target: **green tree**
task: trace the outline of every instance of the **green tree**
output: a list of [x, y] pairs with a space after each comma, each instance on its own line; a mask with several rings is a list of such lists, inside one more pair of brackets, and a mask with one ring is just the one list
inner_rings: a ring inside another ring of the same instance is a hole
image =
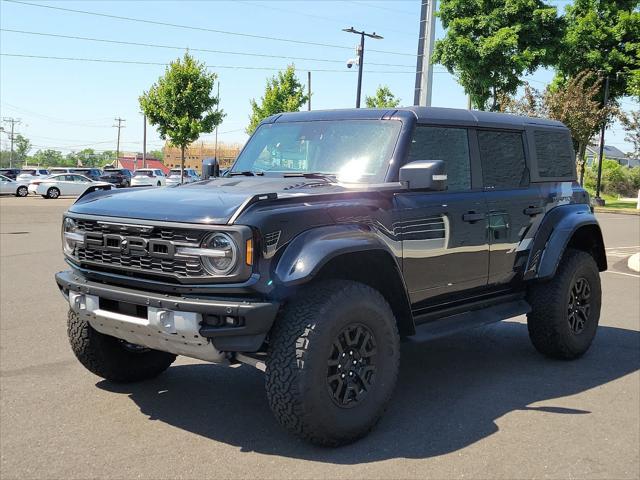
[[635, 97], [636, 102], [640, 102], [640, 69], [636, 69], [629, 73], [628, 84], [628, 88], [627, 92], [629, 96]]
[[394, 108], [399, 105], [401, 100], [395, 96], [387, 85], [381, 86], [376, 89], [375, 97], [365, 96], [365, 103], [368, 108]]
[[72, 164], [79, 166], [90, 167], [94, 167], [100, 164], [101, 159], [101, 155], [96, 153], [94, 149], [87, 148], [77, 152], [72, 152], [67, 155], [67, 160]]
[[218, 109], [219, 99], [211, 94], [217, 77], [215, 73], [208, 72], [205, 65], [195, 60], [187, 51], [181, 59], [171, 62], [164, 75], [146, 92], [139, 98], [141, 108], [151, 124], [156, 126], [160, 137], [164, 140], [168, 140], [170, 144], [181, 149], [181, 182], [183, 182], [185, 149], [189, 144], [198, 139], [200, 134], [211, 132], [223, 119], [224, 113]]
[[640, 158], [640, 110], [636, 110], [629, 113], [630, 114], [621, 113], [620, 117], [620, 121], [626, 133], [625, 140], [633, 144], [633, 150], [632, 155], [636, 158]]
[[65, 159], [61, 152], [55, 150], [49, 149], [39, 150], [33, 155], [32, 160], [33, 163], [46, 167], [51, 166], [60, 166], [65, 165]]
[[270, 116], [278, 113], [299, 111], [300, 107], [308, 101], [308, 97], [304, 92], [304, 87], [295, 75], [295, 69], [294, 65], [289, 65], [286, 70], [278, 72], [276, 75], [267, 80], [264, 96], [261, 98], [260, 105], [254, 98], [250, 102], [252, 110], [249, 124], [246, 129], [246, 133], [251, 134], [262, 120]]
[[499, 96], [515, 94], [521, 83], [522, 74], [534, 72], [538, 67], [552, 65], [556, 59], [558, 45], [562, 35], [562, 20], [558, 17], [556, 8], [540, 0], [441, 0], [438, 15], [447, 31], [444, 38], [435, 43], [433, 62], [444, 65], [450, 73], [454, 74], [471, 98], [474, 107], [483, 110], [488, 108], [493, 111], [499, 110]]
[[163, 161], [164, 157], [164, 153], [163, 150], [153, 150], [147, 153], [149, 158], [153, 158]]
[[544, 104], [549, 117], [563, 122], [570, 130], [577, 153], [577, 162], [580, 183], [583, 184], [584, 179], [586, 156], [585, 157], [586, 148], [590, 140], [597, 132], [601, 126], [612, 113], [614, 107], [603, 107], [599, 97], [602, 87], [602, 79], [593, 72], [585, 71], [566, 81], [563, 87], [553, 85], [546, 90], [544, 97]]
[[633, 91], [634, 72], [640, 68], [640, 14], [638, 10], [639, 0], [575, 0], [573, 4], [567, 7], [565, 18], [566, 27], [559, 52], [557, 66], [559, 83], [586, 70], [610, 75], [610, 98], [614, 100]]
[[26, 138], [20, 134], [17, 134], [15, 140], [15, 152], [14, 161], [18, 164], [23, 164], [27, 158], [28, 153], [31, 149], [31, 142]]

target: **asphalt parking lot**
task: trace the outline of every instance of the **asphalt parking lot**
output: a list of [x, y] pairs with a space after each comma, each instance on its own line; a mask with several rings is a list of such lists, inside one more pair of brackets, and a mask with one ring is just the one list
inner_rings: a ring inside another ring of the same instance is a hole
[[400, 382], [388, 412], [371, 435], [356, 444], [338, 449], [317, 448], [298, 441], [280, 429], [268, 409], [261, 373], [249, 367], [225, 368], [183, 358], [157, 379], [133, 385], [114, 385], [89, 374], [75, 359], [66, 341], [66, 305], [53, 280], [54, 272], [64, 269], [59, 239], [61, 215], [73, 200], [32, 198], [0, 198], [0, 476], [4, 478], [350, 478], [640, 478], [640, 275], [627, 269], [627, 257], [640, 250], [640, 216], [599, 213], [608, 250], [610, 271], [602, 274], [604, 299], [600, 328], [593, 347], [582, 359], [571, 362], [552, 361], [539, 356], [530, 345], [523, 317], [428, 343], [408, 342], [403, 345]]

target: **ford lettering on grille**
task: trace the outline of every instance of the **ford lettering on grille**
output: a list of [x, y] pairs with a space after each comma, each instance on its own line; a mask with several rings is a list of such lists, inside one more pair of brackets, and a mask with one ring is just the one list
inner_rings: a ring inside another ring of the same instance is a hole
[[174, 244], [170, 241], [157, 239], [147, 239], [142, 237], [132, 236], [125, 236], [117, 234], [104, 234], [96, 232], [86, 232], [84, 242], [87, 250], [101, 250], [113, 252], [118, 252], [125, 255], [136, 256], [146, 256], [169, 259], [174, 258], [176, 249]]

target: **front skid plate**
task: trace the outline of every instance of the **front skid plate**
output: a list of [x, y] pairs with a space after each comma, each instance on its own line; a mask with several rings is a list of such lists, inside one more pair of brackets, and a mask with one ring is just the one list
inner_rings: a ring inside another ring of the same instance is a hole
[[225, 362], [226, 356], [216, 349], [209, 339], [200, 336], [199, 330], [202, 317], [200, 313], [163, 309], [152, 307], [147, 307], [147, 318], [136, 317], [101, 309], [98, 296], [69, 291], [69, 298], [70, 308], [87, 320], [92, 327], [100, 333], [122, 339], [130, 343], [153, 349], [217, 363]]

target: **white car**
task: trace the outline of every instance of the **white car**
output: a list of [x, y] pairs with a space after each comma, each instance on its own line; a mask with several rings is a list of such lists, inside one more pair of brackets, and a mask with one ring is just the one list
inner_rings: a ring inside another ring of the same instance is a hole
[[28, 183], [34, 180], [41, 179], [48, 177], [50, 174], [48, 170], [43, 168], [37, 167], [23, 167], [20, 171], [16, 178], [17, 181], [22, 181]]
[[5, 194], [14, 195], [18, 197], [26, 197], [28, 194], [28, 184], [25, 182], [13, 180], [3, 175], [0, 175], [0, 194], [5, 195]]
[[131, 186], [151, 186], [158, 187], [166, 185], [166, 178], [162, 170], [158, 169], [152, 169], [148, 168], [146, 169], [139, 169], [135, 171], [131, 180]]
[[46, 198], [54, 199], [63, 196], [78, 196], [85, 192], [90, 186], [99, 185], [111, 188], [111, 183], [93, 181], [87, 177], [77, 174], [58, 174], [45, 179], [32, 182], [29, 186], [29, 191], [40, 195]]
[[[181, 176], [179, 168], [172, 168], [169, 173], [166, 180], [166, 185], [169, 186], [181, 184], [180, 183]], [[199, 181], [200, 177], [196, 170], [189, 168], [184, 168], [184, 183], [191, 183]]]

